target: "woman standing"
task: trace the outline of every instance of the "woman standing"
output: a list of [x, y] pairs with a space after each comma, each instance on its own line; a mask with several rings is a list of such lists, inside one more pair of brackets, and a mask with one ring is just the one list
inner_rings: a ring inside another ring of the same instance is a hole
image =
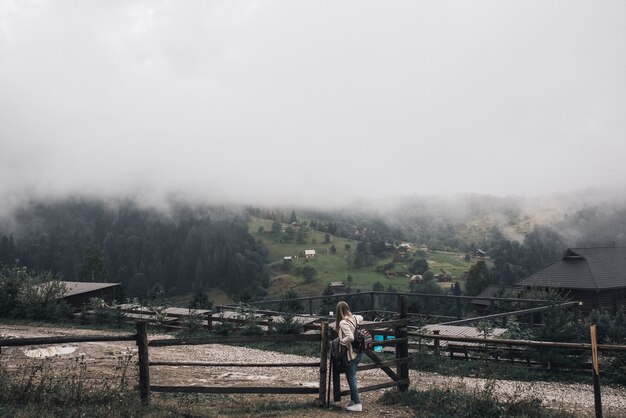
[[344, 300], [337, 303], [335, 315], [336, 321], [335, 326], [342, 346], [347, 349], [348, 367], [346, 372], [346, 376], [350, 391], [351, 400], [346, 409], [349, 411], [362, 412], [362, 404], [359, 396], [356, 375], [357, 368], [362, 356], [362, 352], [356, 353], [352, 347], [352, 342], [354, 341], [357, 324], [363, 320], [362, 316], [358, 315], [353, 315], [350, 310], [349, 306]]

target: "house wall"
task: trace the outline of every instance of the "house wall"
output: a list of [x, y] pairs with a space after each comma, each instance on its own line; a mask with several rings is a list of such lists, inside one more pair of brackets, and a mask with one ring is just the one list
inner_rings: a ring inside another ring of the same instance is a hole
[[621, 307], [626, 308], [626, 288], [621, 288], [623, 289], [608, 290], [597, 292], [594, 290], [569, 290], [569, 296], [571, 300], [579, 301], [583, 302], [583, 306], [580, 309], [581, 312], [587, 315], [594, 309], [605, 310], [613, 314], [617, 312]]
[[111, 287], [73, 295], [64, 298], [64, 300], [74, 307], [76, 308], [80, 308], [84, 305], [89, 304], [91, 298], [99, 298], [103, 299], [106, 303], [110, 305], [114, 301], [116, 296], [119, 291], [118, 286], [114, 286], [116, 287]]

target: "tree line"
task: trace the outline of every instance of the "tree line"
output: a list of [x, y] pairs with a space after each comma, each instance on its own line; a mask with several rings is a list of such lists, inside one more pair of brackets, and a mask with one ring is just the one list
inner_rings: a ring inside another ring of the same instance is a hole
[[129, 296], [144, 297], [156, 284], [170, 293], [184, 293], [198, 288], [217, 287], [235, 296], [242, 292], [259, 296], [264, 294], [269, 282], [266, 250], [249, 234], [246, 214], [235, 210], [206, 207], [175, 206], [166, 212], [141, 207], [133, 202], [123, 202], [113, 206], [97, 200], [69, 199], [55, 202], [36, 202], [16, 212], [10, 226], [0, 233], [0, 261], [7, 266], [16, 262], [31, 269], [60, 273], [65, 280], [120, 282], [124, 284]]

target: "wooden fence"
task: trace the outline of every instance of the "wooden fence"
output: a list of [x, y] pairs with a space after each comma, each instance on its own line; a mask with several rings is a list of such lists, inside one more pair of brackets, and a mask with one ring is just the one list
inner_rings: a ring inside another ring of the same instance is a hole
[[[307, 394], [317, 394], [321, 403], [328, 399], [327, 384], [329, 367], [328, 344], [334, 332], [325, 321], [319, 327], [320, 332], [315, 334], [239, 336], [234, 336], [188, 339], [164, 339], [148, 340], [147, 322], [141, 321], [136, 324], [137, 333], [108, 336], [98, 335], [0, 339], [0, 347], [8, 347], [93, 342], [135, 341], [138, 347], [139, 393], [144, 404], [149, 402], [151, 392], [220, 393]], [[397, 387], [401, 390], [406, 390], [409, 385], [409, 345], [414, 346], [417, 340], [433, 340], [433, 351], [439, 351], [441, 341], [498, 346], [503, 346], [511, 350], [515, 348], [556, 348], [568, 350], [592, 350], [592, 344], [468, 337], [409, 332], [408, 325], [406, 298], [401, 298], [399, 319], [360, 325], [374, 334], [394, 337], [394, 339], [374, 342], [373, 346], [395, 346], [395, 359], [384, 361], [373, 351], [367, 352], [373, 363], [360, 365], [358, 370], [381, 369], [391, 378], [390, 382], [360, 388], [360, 393], [391, 387]], [[275, 387], [171, 386], [151, 385], [150, 376], [154, 367], [167, 367], [169, 366], [210, 367], [238, 366], [249, 367], [302, 367], [319, 368], [319, 387]], [[256, 363], [194, 361], [149, 361], [149, 348], [183, 345], [214, 344], [246, 344], [259, 342], [303, 342], [318, 343], [320, 348], [320, 360], [308, 362]], [[346, 395], [350, 391], [341, 391], [339, 383], [340, 379], [339, 373], [333, 372], [332, 376], [334, 401], [339, 401], [342, 395]], [[626, 352], [626, 345], [617, 345], [597, 344], [597, 350], [601, 352]], [[409, 344], [409, 338], [413, 338], [413, 342]]]
[[[111, 336], [97, 335], [0, 339], [0, 347], [8, 347], [93, 342], [135, 341], [138, 348], [138, 385], [141, 401], [149, 404], [151, 392], [246, 394], [318, 394], [320, 403], [324, 404], [327, 397], [327, 386], [329, 358], [329, 342], [334, 332], [328, 324], [324, 322], [318, 326], [320, 333], [308, 334], [284, 335], [228, 336], [204, 338], [161, 339], [149, 340], [147, 322], [139, 320], [136, 324], [136, 333]], [[304, 387], [300, 386], [286, 387], [258, 386], [253, 387], [195, 386], [164, 386], [151, 384], [151, 373], [154, 367], [167, 367], [170, 366], [209, 367], [278, 367], [319, 368], [319, 385], [315, 387]], [[172, 346], [218, 344], [234, 344], [239, 345], [264, 342], [282, 343], [301, 342], [319, 343], [319, 361], [307, 362], [221, 362], [199, 361], [150, 361], [150, 348]], [[375, 363], [359, 365], [359, 370], [382, 369], [393, 381], [361, 388], [360, 392], [364, 392], [397, 386], [400, 390], [407, 390], [409, 383], [408, 362], [409, 364], [406, 309], [406, 299], [402, 298], [400, 319], [359, 325], [375, 334], [395, 336], [393, 340], [375, 341], [372, 346], [395, 346], [395, 360], [382, 361], [373, 351], [366, 353]], [[337, 402], [347, 391], [341, 392], [339, 382], [339, 372], [332, 375], [334, 398]], [[396, 370], [391, 370], [394, 365]]]
[[[441, 335], [436, 330], [431, 334], [416, 332], [407, 332], [412, 339], [408, 346], [421, 351], [426, 350], [438, 355], [448, 354], [450, 358], [462, 358], [466, 360], [474, 357], [484, 361], [518, 363], [540, 369], [550, 369], [573, 372], [588, 372], [591, 368], [591, 362], [569, 361], [575, 358], [581, 359], [587, 353], [591, 359], [592, 345], [587, 343], [556, 342], [552, 341], [518, 340], [499, 338], [492, 338], [446, 335]], [[570, 360], [562, 360], [560, 366], [551, 363], [547, 366], [541, 359], [539, 353], [532, 350], [547, 350], [549, 349], [558, 349], [566, 351], [561, 355]], [[607, 353], [626, 352], [626, 345], [597, 344], [597, 351]], [[430, 344], [424, 344], [424, 340], [433, 342]], [[447, 342], [446, 346], [441, 345], [441, 342]]]
[[[329, 359], [328, 354], [329, 342], [333, 332], [326, 322], [319, 326], [320, 334], [233, 336], [202, 338], [148, 340], [146, 322], [138, 322], [137, 327], [140, 396], [144, 402], [149, 402], [151, 392], [243, 394], [317, 394], [320, 403], [324, 404], [327, 397], [327, 385]], [[244, 367], [297, 367], [301, 368], [312, 367], [319, 369], [319, 385], [315, 387], [304, 387], [300, 386], [286, 387], [269, 386], [241, 387], [209, 386], [173, 386], [151, 385], [150, 380], [152, 368], [158, 366], [223, 367], [227, 366]], [[320, 360], [313, 362], [256, 362], [252, 363], [238, 362], [174, 361], [149, 361], [149, 347], [159, 347], [183, 345], [226, 344], [249, 344], [263, 342], [289, 343], [294, 342], [318, 342], [320, 349]], [[360, 327], [382, 335], [395, 335], [393, 340], [373, 342], [373, 346], [396, 346], [396, 359], [384, 362], [373, 352], [366, 353], [375, 363], [359, 366], [359, 370], [366, 370], [380, 368], [391, 378], [392, 382], [360, 388], [361, 393], [395, 386], [402, 390], [407, 390], [409, 383], [408, 364], [410, 360], [408, 355], [407, 318], [401, 318], [396, 320], [360, 325]], [[339, 372], [332, 375], [334, 400], [338, 401], [347, 391], [341, 392]], [[395, 365], [396, 371], [390, 368]], [[394, 331], [387, 331], [390, 327]]]

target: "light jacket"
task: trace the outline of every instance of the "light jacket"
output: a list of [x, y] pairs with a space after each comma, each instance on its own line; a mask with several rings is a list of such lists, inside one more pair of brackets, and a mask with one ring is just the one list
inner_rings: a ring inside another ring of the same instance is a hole
[[355, 330], [354, 323], [355, 319], [357, 324], [363, 322], [363, 317], [360, 315], [352, 315], [352, 317], [348, 319], [344, 319], [340, 321], [338, 335], [343, 346], [347, 347], [347, 356], [349, 361], [353, 361], [357, 354], [352, 347], [352, 343], [354, 340], [354, 334]]

